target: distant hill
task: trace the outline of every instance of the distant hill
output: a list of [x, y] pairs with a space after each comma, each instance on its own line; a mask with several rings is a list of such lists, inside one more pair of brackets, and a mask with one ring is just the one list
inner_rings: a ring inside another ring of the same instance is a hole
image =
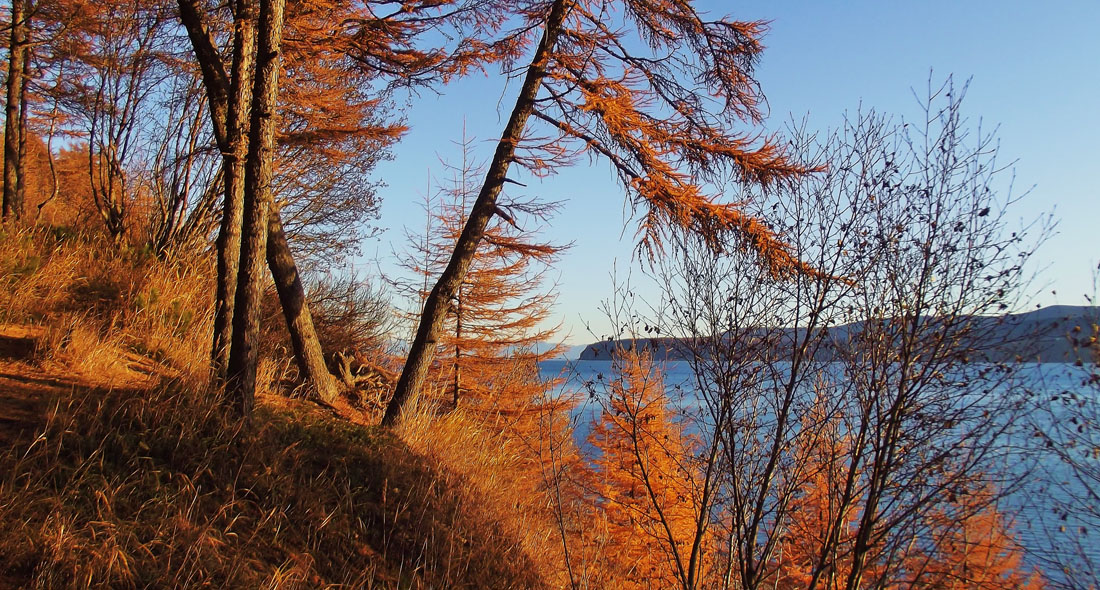
[[570, 360], [576, 360], [582, 352], [587, 346], [585, 345], [568, 345], [544, 341], [538, 341], [532, 347], [534, 352], [540, 355], [545, 355], [552, 351], [559, 346], [561, 349], [557, 354], [552, 357], [553, 359]]
[[[1059, 305], [1039, 309], [1029, 312], [995, 317], [975, 315], [972, 319], [977, 325], [976, 332], [986, 335], [987, 341], [980, 346], [987, 360], [994, 361], [1021, 358], [1028, 361], [1051, 362], [1073, 362], [1076, 356], [1068, 336], [1075, 326], [1086, 327], [1100, 319], [1100, 307]], [[681, 360], [688, 354], [685, 342], [674, 338], [644, 338], [600, 341], [587, 345], [579, 356], [580, 360], [611, 360], [613, 351], [617, 348], [643, 347], [652, 350], [657, 358], [669, 360]], [[834, 343], [842, 343], [861, 330], [862, 323], [853, 323], [828, 328], [825, 342], [818, 354], [818, 360], [830, 360], [835, 353]], [[780, 341], [790, 341], [801, 332], [798, 328], [782, 329]]]

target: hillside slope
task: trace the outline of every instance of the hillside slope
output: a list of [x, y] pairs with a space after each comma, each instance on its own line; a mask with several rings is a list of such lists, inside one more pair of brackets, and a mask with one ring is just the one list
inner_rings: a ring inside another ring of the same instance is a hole
[[[347, 407], [337, 411], [284, 395], [294, 390], [278, 372], [278, 358], [261, 366], [264, 389], [248, 425], [226, 416], [218, 389], [208, 385], [211, 262], [200, 255], [163, 260], [138, 250], [52, 228], [0, 233], [0, 531], [0, 588], [537, 588], [546, 586], [546, 550], [532, 545], [551, 536], [509, 517], [521, 511], [488, 492], [458, 461], [442, 462], [422, 440], [440, 445], [439, 424], [390, 432], [371, 427], [377, 418]], [[466, 457], [470, 442], [454, 435], [455, 458]], [[458, 422], [455, 433], [471, 430]]]
[[[348, 422], [310, 403], [265, 396], [248, 431], [224, 419], [210, 393], [193, 390], [183, 381], [134, 373], [132, 382], [146, 381], [144, 386], [120, 387], [42, 368], [8, 337], [0, 361], [0, 438], [5, 444], [0, 460], [0, 526], [7, 532], [0, 541], [0, 587], [21, 588], [153, 587], [340, 588], [529, 588], [543, 585], [526, 556], [459, 481], [407, 447], [392, 434]], [[1, 333], [20, 332], [8, 326]]]

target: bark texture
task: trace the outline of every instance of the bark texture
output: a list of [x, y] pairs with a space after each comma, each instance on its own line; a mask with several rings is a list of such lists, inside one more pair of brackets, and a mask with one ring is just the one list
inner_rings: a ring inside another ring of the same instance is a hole
[[[214, 331], [211, 356], [215, 374], [222, 379], [227, 376], [234, 323], [234, 313], [240, 266], [245, 186], [245, 164], [250, 143], [248, 113], [253, 100], [252, 73], [256, 57], [256, 5], [254, 0], [237, 0], [234, 4], [234, 35], [232, 73], [227, 77], [215, 44], [202, 23], [201, 11], [195, 0], [179, 0], [180, 13], [197, 55], [211, 109], [215, 138], [222, 153], [225, 184], [224, 214], [218, 238], [218, 277]], [[277, 211], [269, 209], [267, 224], [266, 258], [277, 288], [301, 377], [312, 384], [323, 401], [332, 402], [337, 394], [335, 383], [324, 362], [321, 346], [315, 331], [302, 282], [292, 255]]]
[[249, 131], [249, 146], [245, 164], [243, 224], [239, 271], [233, 318], [233, 326], [228, 371], [228, 391], [233, 406], [243, 416], [250, 416], [254, 403], [258, 354], [260, 313], [269, 216], [272, 207], [271, 184], [273, 169], [274, 141], [277, 123], [276, 114], [285, 0], [260, 0], [257, 59]]
[[27, 175], [26, 170], [27, 158], [26, 154], [27, 140], [27, 115], [28, 111], [27, 90], [31, 77], [30, 69], [32, 56], [28, 41], [23, 52], [22, 75], [20, 94], [18, 148], [16, 187], [16, 203], [18, 203], [18, 217], [22, 217], [25, 208], [26, 196], [26, 181]]
[[11, 4], [11, 19], [9, 49], [8, 74], [6, 86], [3, 195], [2, 215], [4, 220], [18, 220], [22, 217], [23, 209], [22, 196], [19, 192], [21, 163], [21, 153], [20, 144], [25, 86], [24, 81], [25, 65], [27, 54], [27, 25], [26, 0], [13, 0]]
[[219, 377], [224, 378], [227, 367], [231, 336], [233, 309], [236, 293], [238, 262], [240, 256], [244, 193], [244, 165], [248, 150], [247, 122], [248, 108], [252, 101], [251, 75], [256, 52], [255, 7], [253, 0], [242, 0], [236, 3], [234, 31], [234, 48], [229, 102], [226, 110], [226, 147], [223, 151], [223, 169], [225, 196], [222, 222], [217, 240], [218, 258], [217, 305], [215, 316], [212, 355], [213, 367]]
[[417, 330], [402, 372], [382, 421], [386, 427], [396, 424], [405, 403], [422, 387], [434, 356], [436, 340], [441, 332], [451, 301], [465, 277], [488, 224], [496, 209], [496, 203], [515, 153], [515, 149], [533, 109], [534, 102], [546, 72], [547, 61], [556, 43], [570, 3], [566, 0], [556, 0], [551, 8], [542, 37], [526, 73], [520, 93], [487, 171], [483, 186], [474, 204], [468, 220], [456, 244], [448, 264], [426, 299]]
[[267, 263], [272, 272], [286, 321], [301, 379], [313, 384], [321, 400], [331, 404], [338, 395], [336, 384], [325, 363], [321, 346], [308, 307], [302, 282], [288, 244], [278, 211], [273, 209], [268, 216], [267, 243]]

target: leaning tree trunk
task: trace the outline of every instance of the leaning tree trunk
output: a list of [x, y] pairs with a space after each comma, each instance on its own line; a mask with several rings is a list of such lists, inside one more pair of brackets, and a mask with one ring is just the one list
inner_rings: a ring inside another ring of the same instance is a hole
[[464, 279], [490, 219], [497, 209], [496, 203], [527, 121], [533, 110], [535, 98], [547, 72], [546, 68], [563, 24], [569, 0], [556, 0], [550, 10], [542, 37], [530, 64], [514, 108], [510, 116], [485, 177], [484, 183], [456, 245], [447, 266], [426, 299], [420, 321], [404, 367], [382, 421], [383, 425], [394, 426], [407, 400], [421, 388], [427, 375], [451, 300]]
[[338, 395], [335, 382], [325, 363], [322, 351], [307, 304], [303, 285], [297, 268], [290, 251], [278, 211], [273, 209], [268, 216], [267, 260], [274, 279], [290, 335], [300, 375], [303, 380], [313, 384], [321, 400], [331, 404]]
[[259, 340], [260, 304], [262, 296], [269, 216], [272, 206], [271, 190], [281, 45], [285, 0], [260, 0], [257, 60], [249, 130], [249, 143], [245, 167], [244, 209], [240, 263], [233, 318], [233, 327], [228, 369], [228, 390], [233, 406], [243, 416], [250, 416], [254, 404]]
[[2, 215], [4, 220], [18, 220], [22, 217], [23, 205], [18, 192], [20, 164], [20, 156], [21, 114], [25, 88], [23, 81], [26, 52], [27, 30], [26, 0], [12, 0], [9, 51], [8, 74], [6, 86], [3, 191]]

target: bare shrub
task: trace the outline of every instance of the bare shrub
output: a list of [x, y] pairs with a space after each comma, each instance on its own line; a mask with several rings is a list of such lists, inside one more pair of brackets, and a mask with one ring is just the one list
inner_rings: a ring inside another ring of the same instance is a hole
[[[856, 113], [839, 132], [817, 139], [796, 128], [790, 134], [814, 163], [828, 164], [824, 172], [790, 181], [783, 189], [752, 198], [809, 271], [785, 274], [770, 272], [749, 245], [733, 241], [718, 253], [694, 236], [678, 239], [652, 269], [663, 296], [644, 310], [626, 294], [611, 309], [623, 335], [644, 338], [631, 343], [683, 358], [691, 368], [697, 400], [683, 398], [684, 409], [701, 442], [692, 457], [705, 512], [714, 518], [699, 525], [717, 537], [711, 583], [726, 588], [879, 588], [916, 585], [936, 564], [959, 563], [950, 539], [983, 514], [1017, 482], [1003, 467], [1010, 451], [1003, 438], [1024, 397], [1013, 379], [1017, 364], [998, 355], [999, 316], [1015, 305], [1025, 279], [1023, 266], [1041, 235], [1041, 225], [1010, 229], [1007, 215], [1015, 197], [1004, 193], [993, 135], [969, 127], [959, 105], [965, 90], [948, 82], [929, 87], [923, 120], [900, 124], [874, 113]], [[984, 573], [1009, 586], [1021, 581], [1010, 546]], [[822, 512], [806, 527], [808, 496], [817, 485]], [[816, 533], [811, 540], [790, 533], [795, 523]], [[1008, 525], [1000, 516], [983, 521], [1000, 532]], [[802, 556], [797, 577], [788, 569], [795, 554]], [[658, 539], [659, 551], [673, 552], [666, 539]], [[970, 579], [964, 567], [950, 574]]]

